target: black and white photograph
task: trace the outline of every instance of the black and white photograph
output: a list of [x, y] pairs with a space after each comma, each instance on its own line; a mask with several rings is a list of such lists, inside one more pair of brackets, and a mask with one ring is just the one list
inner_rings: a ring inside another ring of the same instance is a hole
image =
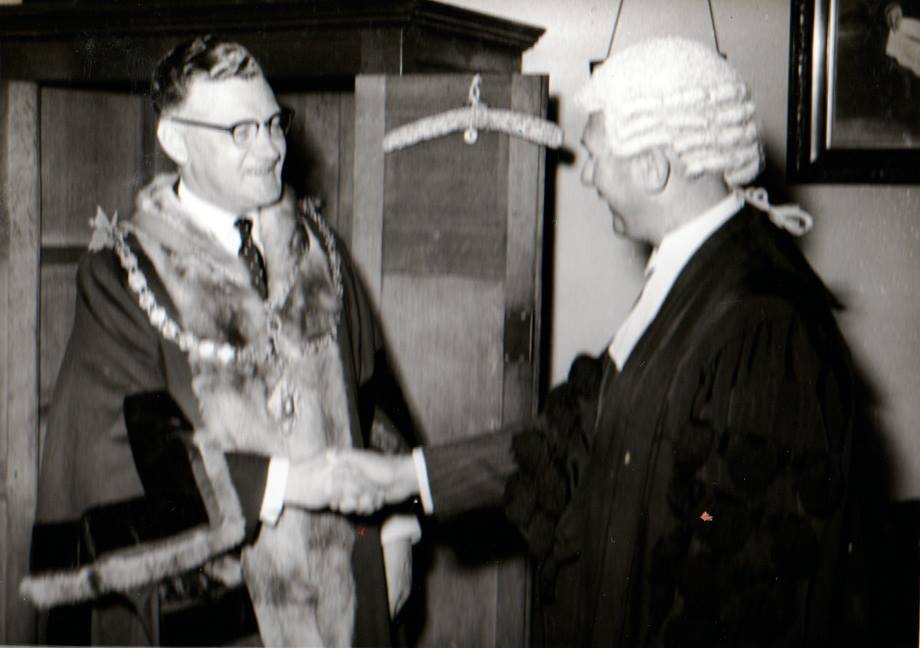
[[793, 0], [788, 153], [791, 178], [802, 181], [910, 183], [916, 181], [920, 149], [920, 95], [920, 9], [909, 0]]
[[830, 130], [830, 145], [836, 147], [865, 148], [916, 148], [920, 142], [920, 15], [913, 3], [907, 0], [881, 3], [864, 0], [838, 0], [831, 13], [837, 17], [828, 35], [829, 50], [835, 54], [828, 64], [834, 88], [830, 93], [833, 109]]
[[915, 0], [0, 0], [0, 645], [414, 647], [428, 648], [917, 646], [920, 640], [920, 148], [920, 4]]

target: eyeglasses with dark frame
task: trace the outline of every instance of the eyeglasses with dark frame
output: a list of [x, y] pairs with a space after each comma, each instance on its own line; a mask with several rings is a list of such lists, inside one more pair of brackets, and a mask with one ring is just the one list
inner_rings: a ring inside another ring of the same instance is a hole
[[250, 146], [256, 139], [260, 130], [263, 126], [268, 128], [269, 136], [275, 138], [283, 138], [288, 132], [293, 121], [294, 110], [283, 106], [280, 111], [274, 114], [263, 122], [253, 119], [245, 120], [226, 126], [201, 121], [169, 116], [168, 120], [186, 125], [210, 129], [225, 132], [231, 135], [234, 143], [240, 147]]

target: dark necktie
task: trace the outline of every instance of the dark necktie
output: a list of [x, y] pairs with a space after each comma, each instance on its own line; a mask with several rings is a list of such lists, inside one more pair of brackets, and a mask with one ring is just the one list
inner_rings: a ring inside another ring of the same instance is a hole
[[234, 222], [241, 234], [241, 244], [238, 254], [246, 263], [249, 273], [252, 286], [259, 293], [263, 300], [267, 298], [267, 274], [262, 256], [252, 239], [252, 220], [245, 218], [241, 218]]

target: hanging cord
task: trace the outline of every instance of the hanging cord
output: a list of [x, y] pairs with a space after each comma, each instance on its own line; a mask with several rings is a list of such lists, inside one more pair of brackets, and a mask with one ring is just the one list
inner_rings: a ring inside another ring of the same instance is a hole
[[807, 233], [812, 229], [814, 224], [813, 217], [796, 204], [776, 205], [771, 205], [766, 189], [759, 187], [749, 187], [742, 190], [746, 202], [766, 213], [774, 225], [785, 230], [794, 236], [799, 237]]
[[[722, 52], [718, 37], [712, 4], [712, 0], [706, 0], [710, 20], [711, 32], [715, 49], [724, 59], [727, 55]], [[621, 15], [626, 0], [620, 0], [614, 19], [613, 26], [610, 37], [605, 58], [609, 58], [611, 54], [615, 36], [618, 28]]]
[[383, 140], [383, 150], [388, 153], [408, 147], [420, 142], [440, 137], [459, 130], [464, 130], [464, 141], [473, 145], [478, 139], [478, 130], [485, 130], [501, 132], [552, 148], [561, 146], [563, 139], [563, 131], [558, 125], [532, 115], [508, 110], [490, 108], [480, 101], [482, 75], [476, 74], [472, 80], [468, 94], [469, 106], [426, 117], [397, 128], [386, 134]]
[[709, 12], [712, 36], [715, 49], [718, 54], [724, 58], [728, 56], [722, 52], [717, 33], [716, 26], [712, 4], [712, 0], [706, 0]]
[[620, 0], [617, 10], [615, 15], [614, 22], [611, 34], [608, 44], [607, 52], [605, 58], [609, 58], [611, 53], [614, 40], [618, 26], [620, 18], [621, 13], [626, 0]]

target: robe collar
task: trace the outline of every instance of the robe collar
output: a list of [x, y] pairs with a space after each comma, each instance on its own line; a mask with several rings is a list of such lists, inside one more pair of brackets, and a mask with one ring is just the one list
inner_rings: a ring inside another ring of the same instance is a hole
[[651, 255], [645, 270], [646, 282], [633, 308], [619, 328], [608, 348], [608, 353], [618, 369], [622, 369], [639, 340], [655, 318], [681, 272], [703, 243], [742, 208], [744, 200], [740, 192], [734, 191], [698, 216], [667, 234]]

